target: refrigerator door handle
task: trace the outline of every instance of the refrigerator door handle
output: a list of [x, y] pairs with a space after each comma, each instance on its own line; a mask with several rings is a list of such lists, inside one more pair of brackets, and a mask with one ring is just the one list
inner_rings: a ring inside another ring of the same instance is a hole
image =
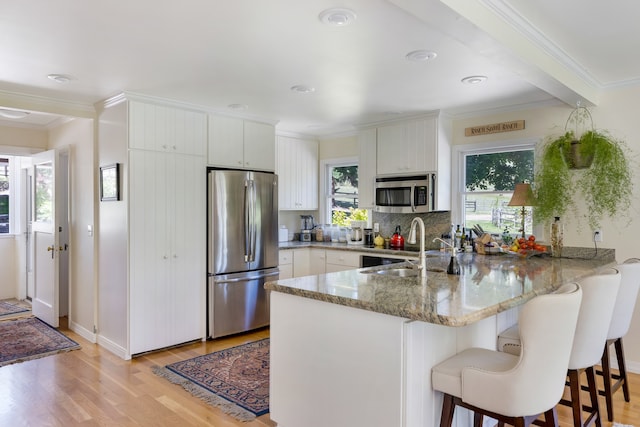
[[244, 221], [244, 226], [245, 254], [244, 256], [245, 262], [255, 262], [255, 251], [257, 234], [256, 225], [256, 202], [257, 198], [255, 181], [251, 179], [245, 180], [244, 208], [245, 212]]
[[241, 282], [263, 278], [275, 276], [279, 275], [279, 271], [274, 272], [248, 277], [244, 277], [228, 279], [220, 280], [215, 280], [213, 281], [217, 284], [228, 283], [234, 283]]
[[253, 180], [251, 180], [251, 221], [250, 225], [251, 229], [250, 238], [250, 261], [255, 263], [256, 251], [257, 227], [257, 193], [256, 182]]

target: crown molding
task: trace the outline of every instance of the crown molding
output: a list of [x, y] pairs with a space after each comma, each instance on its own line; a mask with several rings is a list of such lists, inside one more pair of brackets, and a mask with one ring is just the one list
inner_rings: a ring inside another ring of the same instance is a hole
[[95, 118], [96, 114], [94, 106], [88, 104], [41, 96], [0, 90], [0, 104], [7, 107], [30, 111], [82, 118]]
[[578, 77], [587, 83], [599, 89], [605, 88], [603, 83], [597, 80], [592, 74], [588, 73], [583, 65], [576, 61], [564, 50], [516, 10], [505, 0], [478, 0], [485, 6], [528, 40]]

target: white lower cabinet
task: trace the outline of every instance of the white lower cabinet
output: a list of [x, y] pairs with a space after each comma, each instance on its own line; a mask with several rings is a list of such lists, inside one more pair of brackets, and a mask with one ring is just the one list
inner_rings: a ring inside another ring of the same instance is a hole
[[327, 251], [325, 249], [309, 248], [309, 270], [308, 274], [313, 275], [324, 274], [326, 271], [326, 255]]
[[129, 150], [129, 304], [129, 350], [131, 355], [203, 338], [204, 315], [203, 306], [205, 284], [205, 228], [205, 156], [194, 156], [143, 150]]
[[326, 260], [326, 272], [328, 273], [355, 269], [360, 267], [360, 260], [361, 252], [356, 252], [335, 250], [327, 251]]
[[333, 249], [308, 248], [298, 248], [294, 249], [280, 250], [280, 260], [279, 264], [280, 272], [280, 279], [307, 276], [354, 269], [360, 268], [360, 257], [365, 253], [361, 252]]
[[279, 279], [288, 279], [293, 277], [293, 250], [279, 250]]

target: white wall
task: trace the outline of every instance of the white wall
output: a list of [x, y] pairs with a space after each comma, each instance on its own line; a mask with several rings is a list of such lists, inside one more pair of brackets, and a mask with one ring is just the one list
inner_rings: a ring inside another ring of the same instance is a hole
[[[566, 120], [572, 108], [567, 106], [554, 106], [464, 119], [454, 120], [453, 144], [470, 144], [491, 141], [507, 141], [530, 138], [538, 138], [542, 141], [546, 136], [563, 132]], [[625, 140], [632, 152], [631, 157], [635, 175], [634, 182], [640, 172], [638, 157], [640, 150], [640, 137], [637, 130], [637, 101], [640, 97], [640, 87], [623, 89], [603, 95], [601, 105], [590, 110], [593, 116], [596, 128], [608, 130], [615, 136]], [[630, 218], [635, 219], [629, 223], [627, 218], [603, 218], [602, 229], [604, 240], [601, 246], [615, 249], [617, 261], [622, 261], [630, 257], [640, 257], [640, 252], [635, 237], [640, 235], [640, 222], [637, 218], [640, 210], [640, 187], [635, 186]], [[640, 304], [637, 304], [630, 332], [625, 339], [625, 349], [630, 371], [640, 372]], [[465, 127], [509, 121], [525, 119], [525, 130], [470, 137], [463, 136]], [[591, 238], [592, 234], [585, 220], [577, 221], [565, 221], [565, 245], [591, 247], [593, 244]], [[581, 216], [584, 212], [576, 212], [575, 218]]]
[[16, 244], [14, 236], [0, 236], [0, 270], [2, 273], [2, 280], [0, 280], [0, 299], [16, 298], [18, 295], [18, 287], [16, 271], [17, 266], [15, 254]]
[[357, 157], [359, 154], [358, 140], [356, 135], [355, 135], [331, 139], [320, 140], [318, 150], [319, 160], [349, 157]]
[[128, 196], [127, 185], [127, 106], [125, 102], [110, 107], [100, 114], [98, 130], [98, 159], [99, 167], [116, 163], [120, 164], [120, 182], [121, 200], [99, 202], [99, 222], [96, 231], [98, 238], [98, 334], [98, 343], [105, 346], [123, 358], [128, 347], [128, 307], [127, 266], [127, 214], [126, 201]]
[[94, 226], [94, 205], [96, 200], [94, 178], [94, 121], [90, 119], [75, 119], [49, 131], [49, 149], [58, 149], [69, 148], [69, 175], [70, 189], [69, 193], [70, 201], [69, 222], [70, 233], [69, 252], [70, 258], [69, 291], [70, 295], [69, 310], [69, 322], [70, 328], [86, 337], [91, 339], [94, 323], [95, 305], [94, 298], [95, 294], [94, 267], [95, 262], [94, 247], [94, 237], [87, 232], [87, 225]]
[[0, 126], [0, 150], [2, 154], [19, 155], [27, 155], [46, 150], [48, 141], [48, 132], [45, 130], [38, 130], [22, 128], [6, 127]]

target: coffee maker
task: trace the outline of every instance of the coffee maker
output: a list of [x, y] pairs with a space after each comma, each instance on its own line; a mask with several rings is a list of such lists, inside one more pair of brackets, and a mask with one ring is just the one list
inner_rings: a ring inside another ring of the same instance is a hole
[[311, 241], [311, 230], [315, 227], [313, 215], [300, 215], [301, 219], [301, 224], [300, 241], [309, 242]]

